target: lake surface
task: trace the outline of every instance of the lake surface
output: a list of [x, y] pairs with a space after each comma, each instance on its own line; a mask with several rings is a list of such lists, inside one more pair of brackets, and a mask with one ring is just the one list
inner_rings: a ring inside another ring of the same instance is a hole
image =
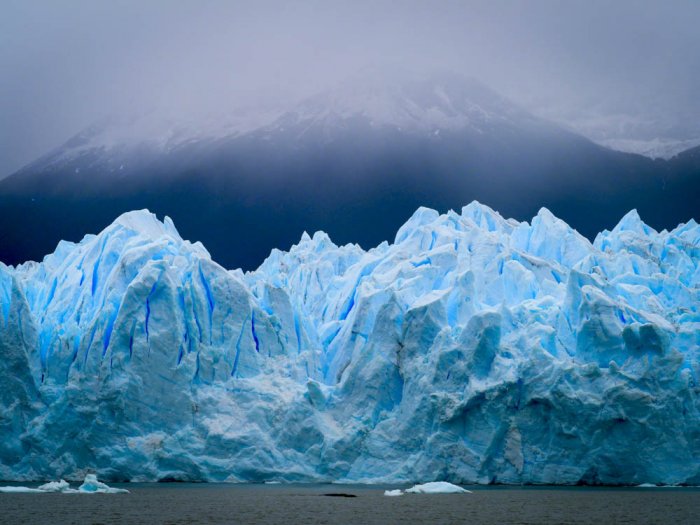
[[[399, 497], [387, 497], [382, 494], [389, 486], [330, 485], [251, 485], [175, 483], [171, 484], [131, 484], [112, 485], [130, 490], [131, 494], [120, 495], [46, 494], [0, 494], [0, 524], [110, 524], [133, 523], [156, 524], [339, 524], [500, 524], [666, 524], [679, 525], [700, 523], [700, 489], [694, 488], [468, 487], [474, 493], [458, 495], [406, 495]], [[354, 498], [323, 496], [329, 493], [354, 494]]]

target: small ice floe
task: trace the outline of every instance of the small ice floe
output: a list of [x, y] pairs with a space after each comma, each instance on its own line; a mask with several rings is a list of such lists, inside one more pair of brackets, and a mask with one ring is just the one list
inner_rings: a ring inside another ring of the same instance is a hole
[[407, 490], [403, 491], [399, 489], [391, 490], [386, 490], [384, 493], [385, 496], [400, 496], [404, 494], [447, 494], [470, 493], [472, 492], [456, 485], [446, 482], [430, 482], [428, 483], [415, 485]]
[[20, 486], [10, 486], [0, 487], [0, 492], [7, 493], [48, 493], [52, 492], [77, 493], [78, 491], [70, 488], [69, 483], [62, 479], [58, 481], [49, 482], [36, 488], [31, 488]]
[[69, 483], [62, 479], [59, 481], [55, 481], [49, 482], [38, 487], [38, 490], [44, 492], [78, 492], [74, 489], [71, 489]]
[[121, 493], [129, 493], [129, 491], [125, 489], [112, 488], [104, 483], [98, 481], [95, 474], [87, 474], [83, 483], [78, 490], [82, 493], [108, 493], [112, 494]]
[[41, 493], [46, 492], [41, 490], [27, 487], [19, 486], [5, 486], [0, 488], [0, 493]]
[[53, 493], [76, 494], [81, 493], [85, 494], [102, 493], [116, 494], [117, 493], [129, 493], [129, 491], [124, 489], [113, 488], [103, 483], [98, 481], [95, 474], [87, 474], [82, 485], [77, 489], [70, 488], [69, 483], [64, 480], [49, 482], [39, 486], [38, 488], [33, 488], [18, 486], [10, 486], [0, 487], [0, 493]]
[[421, 494], [443, 494], [470, 493], [472, 492], [456, 485], [446, 482], [438, 481], [440, 482], [430, 482], [428, 483], [415, 485], [405, 491], [406, 493]]
[[656, 488], [657, 486], [657, 485], [650, 483], [643, 483], [639, 485], [636, 486], [639, 488]]

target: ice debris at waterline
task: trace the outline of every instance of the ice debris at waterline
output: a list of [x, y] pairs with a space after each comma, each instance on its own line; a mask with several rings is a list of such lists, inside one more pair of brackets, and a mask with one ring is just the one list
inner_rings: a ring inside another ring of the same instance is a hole
[[388, 243], [366, 251], [355, 245], [335, 246], [324, 232], [306, 236], [288, 252], [274, 251], [256, 272], [228, 271], [215, 263], [201, 244], [182, 240], [170, 219], [161, 222], [145, 210], [124, 214], [98, 235], [88, 235], [79, 243], [62, 242], [43, 262], [0, 268], [0, 479], [54, 479], [88, 467], [105, 480], [326, 481], [403, 483], [435, 478], [457, 483], [700, 483], [700, 408], [697, 378], [700, 371], [700, 226], [693, 220], [668, 232], [656, 232], [631, 211], [612, 231], [601, 232], [592, 244], [543, 208], [530, 223], [508, 220], [474, 201], [459, 213], [419, 209]]
[[461, 494], [470, 493], [472, 492], [456, 485], [446, 482], [430, 482], [428, 483], [415, 485], [410, 488], [403, 491], [401, 489], [389, 490], [384, 491], [384, 495], [393, 497], [400, 496], [404, 494]]
[[100, 482], [97, 478], [95, 474], [88, 474], [85, 478], [83, 484], [78, 488], [79, 492], [86, 493], [129, 493], [129, 491], [125, 489], [119, 489], [110, 487], [104, 483]]
[[428, 483], [415, 485], [404, 492], [408, 494], [449, 494], [470, 493], [472, 492], [456, 485], [446, 482], [430, 482]]
[[72, 489], [67, 481], [62, 479], [57, 482], [48, 482], [36, 488], [9, 486], [0, 487], [0, 493], [54, 493], [77, 494], [84, 494], [105, 493], [109, 494], [130, 493], [125, 489], [113, 488], [97, 480], [96, 474], [87, 474], [83, 483], [78, 489]]
[[62, 479], [61, 478], [58, 482], [54, 482], [56, 481], [46, 483], [38, 487], [38, 490], [46, 492], [64, 492], [71, 491], [69, 483]]

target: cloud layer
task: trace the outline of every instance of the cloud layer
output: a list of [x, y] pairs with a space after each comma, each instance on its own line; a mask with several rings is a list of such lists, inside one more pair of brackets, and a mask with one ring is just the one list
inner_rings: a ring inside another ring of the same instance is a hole
[[300, 4], [284, 2], [150, 1], [121, 0], [108, 3], [74, 0], [67, 2], [5, 1], [0, 23], [0, 177], [10, 173], [104, 115], [154, 109], [189, 117], [252, 104], [283, 104], [331, 85], [368, 64], [392, 63], [415, 69], [447, 68], [475, 76], [528, 109], [599, 139], [700, 138], [700, 55], [700, 3], [691, 1], [653, 2], [624, 1], [556, 2], [329, 2], [311, 1]]

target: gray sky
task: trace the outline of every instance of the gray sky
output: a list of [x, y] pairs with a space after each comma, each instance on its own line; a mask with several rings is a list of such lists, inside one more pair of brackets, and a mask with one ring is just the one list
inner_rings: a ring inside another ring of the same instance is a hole
[[463, 1], [281, 2], [126, 0], [45, 0], [0, 0], [0, 176], [10, 173], [60, 143], [96, 119], [111, 114], [156, 107], [185, 115], [271, 100], [288, 102], [337, 82], [365, 65], [389, 62], [417, 69], [449, 68], [472, 75], [530, 110], [593, 136], [700, 138], [700, 0], [634, 1]]

